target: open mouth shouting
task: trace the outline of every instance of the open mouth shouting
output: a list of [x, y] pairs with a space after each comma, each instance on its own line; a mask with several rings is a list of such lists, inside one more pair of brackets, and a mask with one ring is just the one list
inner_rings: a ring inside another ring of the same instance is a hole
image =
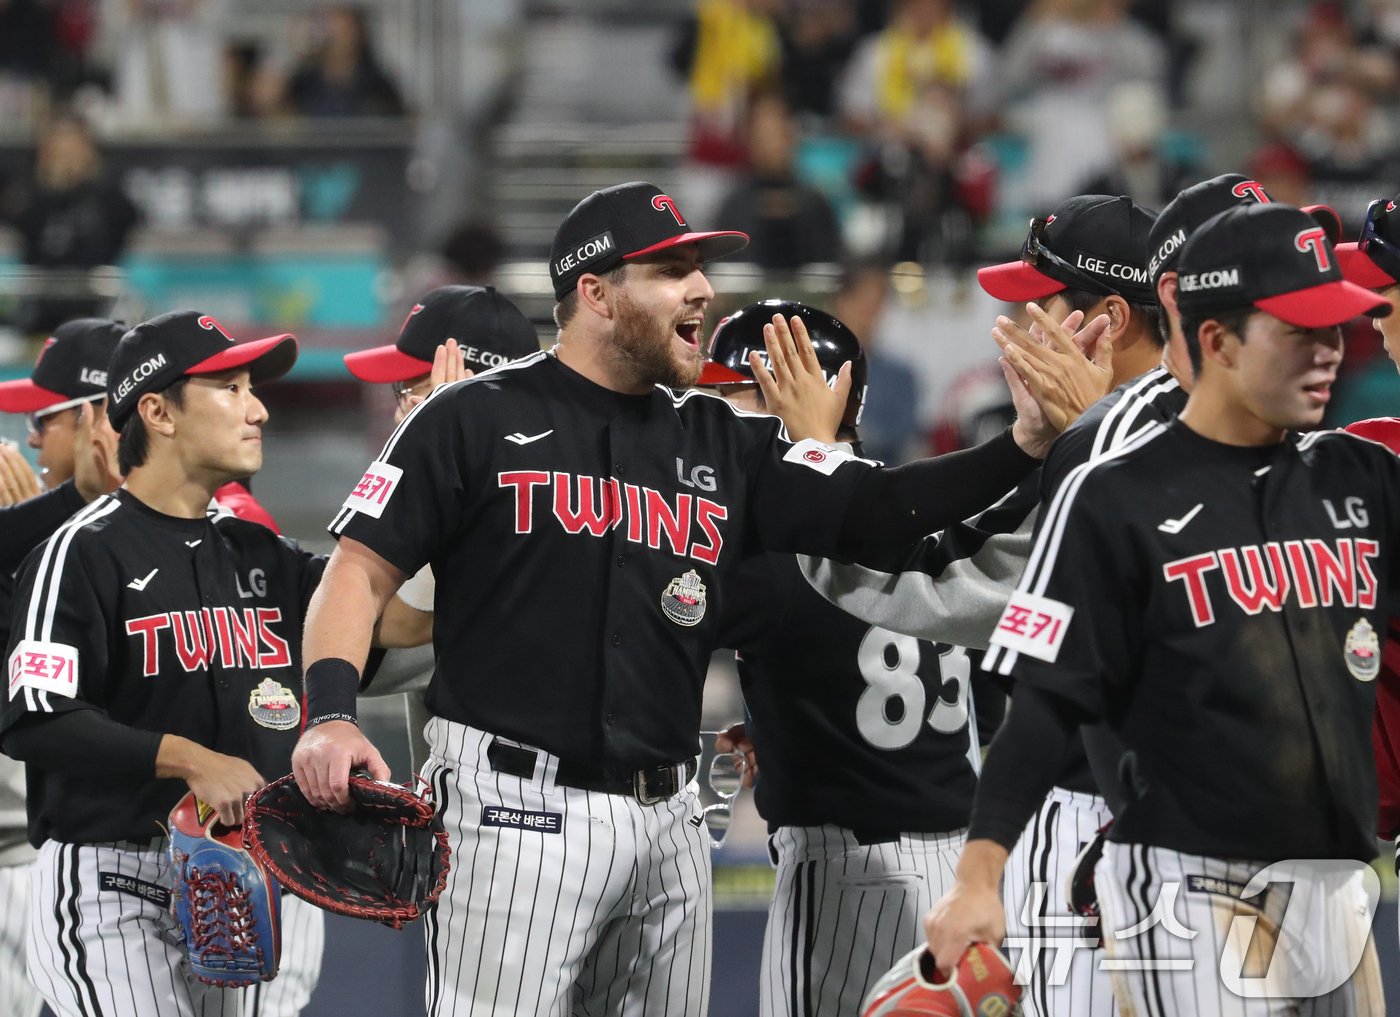
[[677, 335], [686, 346], [693, 351], [698, 352], [700, 347], [701, 318], [695, 317], [681, 322], [674, 327]]

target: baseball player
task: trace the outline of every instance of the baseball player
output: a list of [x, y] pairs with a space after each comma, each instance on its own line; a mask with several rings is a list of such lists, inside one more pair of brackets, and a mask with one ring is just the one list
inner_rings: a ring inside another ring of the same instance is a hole
[[[1251, 204], [1218, 214], [1192, 234], [1178, 257], [1177, 299], [1196, 379], [1179, 419], [1145, 427], [1120, 447], [1073, 470], [1043, 521], [1028, 569], [997, 627], [983, 666], [1016, 677], [1013, 706], [987, 757], [956, 885], [927, 918], [930, 944], [943, 965], [974, 940], [997, 942], [1005, 929], [997, 883], [1010, 851], [1053, 780], [1041, 760], [1060, 757], [1079, 724], [1103, 719], [1122, 743], [1127, 795], [1094, 874], [1116, 995], [1123, 1012], [1137, 1014], [1383, 1013], [1374, 948], [1368, 944], [1370, 907], [1344, 890], [1323, 900], [1300, 878], [1291, 895], [1303, 941], [1280, 932], [1285, 900], [1246, 887], [1256, 872], [1279, 860], [1374, 857], [1375, 769], [1366, 742], [1387, 606], [1400, 460], [1378, 445], [1332, 431], [1301, 437], [1292, 432], [1320, 423], [1341, 356], [1340, 323], [1360, 313], [1387, 315], [1391, 304], [1343, 279], [1326, 234], [1306, 212], [1276, 204]], [[1360, 968], [1327, 997], [1270, 999], [1227, 991], [1226, 936], [1236, 915], [1253, 919], [1264, 967], [1277, 945], [1281, 967], [1298, 956], [1325, 958], [1343, 942], [1353, 943]]]
[[[354, 376], [370, 383], [392, 383], [396, 399], [395, 426], [435, 387], [472, 377], [476, 370], [487, 370], [539, 351], [540, 346], [535, 327], [515, 305], [492, 287], [453, 285], [432, 290], [416, 303], [406, 318], [395, 343], [344, 355], [346, 366]], [[367, 668], [364, 694], [379, 695], [423, 691], [434, 667], [431, 645], [387, 651], [376, 668]], [[416, 612], [425, 644], [430, 641], [435, 586], [431, 566], [426, 566], [401, 586], [394, 596]], [[426, 720], [416, 699], [406, 702], [412, 732], [421, 729]]]
[[[920, 941], [919, 918], [950, 884], [967, 822], [980, 754], [971, 715], [972, 662], [963, 647], [930, 643], [862, 622], [832, 606], [805, 583], [793, 554], [768, 553], [744, 561], [731, 581], [719, 642], [735, 649], [749, 721], [727, 734], [762, 760], [754, 803], [770, 827], [769, 850], [777, 870], [775, 896], [768, 912], [760, 982], [760, 1012], [765, 1015], [855, 1015], [873, 982]], [[856, 426], [863, 406], [865, 359], [856, 335], [830, 314], [801, 304], [772, 300], [748, 306], [719, 323], [698, 384], [711, 385], [742, 410], [767, 410], [747, 354], [764, 349], [763, 330], [775, 314], [802, 320], [828, 381], [849, 361], [853, 366], [851, 393], [837, 438], [858, 445]]]
[[[0, 383], [0, 412], [30, 414], [31, 445], [38, 447], [47, 491], [0, 510], [0, 641], [9, 642], [14, 573], [28, 553], [84, 505], [121, 482], [108, 471], [105, 454], [100, 456], [91, 431], [102, 415], [107, 362], [125, 327], [121, 323], [99, 319], [80, 319], [60, 326], [45, 344], [30, 378]], [[0, 1017], [32, 1017], [43, 1003], [25, 973], [25, 939], [27, 935], [29, 866], [36, 854], [26, 838], [24, 766], [0, 755]]]
[[694, 784], [702, 683], [732, 574], [742, 558], [766, 550], [837, 552], [872, 538], [902, 542], [970, 515], [1031, 471], [1052, 432], [1032, 403], [1011, 431], [972, 451], [892, 469], [879, 468], [831, 444], [848, 399], [849, 367], [829, 389], [803, 332], [767, 330], [771, 370], [757, 373], [768, 403], [784, 420], [738, 412], [720, 399], [683, 389], [697, 381], [703, 359], [700, 326], [711, 291], [701, 265], [743, 247], [743, 234], [691, 232], [672, 199], [650, 184], [635, 182], [597, 191], [574, 208], [556, 233], [551, 259], [560, 341], [550, 350], [436, 390], [409, 414], [331, 524], [340, 540], [309, 618], [306, 637], [307, 729], [293, 759], [299, 785], [315, 804], [345, 809], [348, 767], [384, 765], [354, 724], [354, 701], [374, 616], [402, 581], [430, 561], [438, 580], [434, 635], [438, 664], [427, 694], [431, 778], [458, 863], [429, 926], [429, 1013], [703, 1013], [709, 985], [709, 858]]
[[[260, 425], [267, 416], [249, 386], [282, 375], [295, 360], [295, 341], [285, 336], [236, 345], [210, 316], [175, 311], [138, 326], [122, 337], [109, 366], [107, 416], [119, 434], [118, 455], [127, 485], [82, 509], [27, 559], [19, 575], [17, 606], [6, 658], [9, 694], [0, 713], [0, 735], [5, 753], [28, 764], [29, 840], [40, 851], [30, 881], [29, 975], [60, 1017], [101, 1013], [137, 1016], [239, 1013], [244, 992], [215, 988], [193, 979], [169, 910], [171, 885], [161, 826], [187, 787], [216, 809], [224, 823], [237, 824], [243, 796], [262, 785], [261, 773], [286, 773], [302, 712], [296, 695], [297, 637], [305, 605], [325, 564], [263, 526], [205, 510], [222, 483], [255, 473], [261, 462]], [[289, 941], [301, 937], [289, 913], [285, 930]]]
[[[1392, 615], [1387, 626], [1379, 678], [1376, 684], [1376, 710], [1372, 732], [1379, 795], [1378, 836], [1400, 843], [1400, 674], [1394, 666], [1400, 642], [1397, 619]], [[1338, 245], [1335, 254], [1346, 279], [1371, 290], [1395, 304], [1400, 297], [1400, 216], [1395, 215], [1395, 200], [1379, 199], [1371, 204], [1358, 242]], [[1400, 454], [1400, 420], [1392, 417], [1355, 422], [1345, 430], [1381, 443]], [[1392, 360], [1400, 355], [1400, 314], [1372, 319]]]

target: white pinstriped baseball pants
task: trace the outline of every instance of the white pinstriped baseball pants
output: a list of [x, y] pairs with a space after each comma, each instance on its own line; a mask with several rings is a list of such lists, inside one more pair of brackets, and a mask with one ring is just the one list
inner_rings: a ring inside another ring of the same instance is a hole
[[28, 930], [30, 864], [0, 866], [0, 1017], [36, 1017], [42, 1005], [42, 999], [27, 975], [25, 961]]
[[77, 845], [48, 841], [30, 871], [31, 912], [28, 937], [29, 976], [58, 1017], [294, 1017], [309, 1000], [319, 975], [324, 941], [324, 917], [321, 911], [286, 894], [283, 899], [281, 962], [278, 977], [251, 990], [223, 989], [200, 982], [190, 969], [182, 932], [168, 906], [130, 894], [101, 887], [101, 872], [126, 876], [169, 891], [174, 883], [163, 841], [153, 841], [156, 850], [139, 851], [104, 845]]
[[[1054, 787], [1030, 821], [1007, 860], [1003, 888], [1008, 937], [1023, 937], [1052, 943], [1056, 938], [1081, 935], [1074, 927], [1053, 926], [1028, 927], [1022, 918], [1033, 883], [1046, 884], [1041, 910], [1045, 917], [1071, 918], [1064, 887], [1078, 853], [1112, 817], [1102, 797]], [[1023, 986], [1022, 1007], [1026, 1017], [1113, 1017], [1117, 1013], [1111, 979], [1097, 964], [1104, 957], [1103, 950], [1075, 950], [1068, 976], [1061, 985], [1052, 984], [1051, 971], [1054, 949], [1039, 949], [1029, 984]], [[1020, 949], [1007, 950], [1013, 965], [1020, 962]]]
[[810, 827], [781, 827], [768, 839], [777, 874], [766, 928], [760, 980], [760, 1014], [764, 1017], [855, 1017], [869, 987], [923, 939], [922, 917], [954, 882], [957, 861], [965, 841], [965, 831], [942, 834], [903, 834], [898, 841], [861, 846], [853, 832], [833, 825]]
[[703, 1017], [707, 1009], [711, 962], [711, 876], [709, 850], [695, 783], [661, 804], [643, 806], [633, 798], [556, 786], [557, 757], [538, 750], [534, 776], [528, 779], [492, 772], [486, 755], [492, 734], [434, 717], [424, 731], [432, 751], [422, 776], [432, 785], [453, 851], [447, 888], [425, 922], [428, 975], [426, 1002], [429, 1017], [497, 1017], [509, 1015], [604, 1017]]
[[[1271, 890], [1262, 911], [1232, 896], [1192, 889], [1192, 875], [1244, 886], [1265, 863], [1231, 862], [1154, 847], [1109, 842], [1094, 874], [1104, 923], [1106, 954], [1112, 960], [1129, 964], [1175, 960], [1191, 962], [1189, 970], [1129, 970], [1112, 972], [1114, 990], [1124, 1017], [1383, 1017], [1385, 1005], [1374, 938], [1369, 937], [1358, 969], [1343, 986], [1319, 998], [1247, 999], [1228, 990], [1221, 976], [1221, 959], [1232, 920], [1237, 916], [1259, 918], [1250, 943], [1269, 938], [1266, 930], [1278, 925], [1287, 906], [1307, 907]], [[1173, 916], [1194, 938], [1182, 938], [1158, 921], [1137, 935], [1119, 940], [1110, 934], [1150, 920], [1166, 884], [1176, 884]], [[1273, 961], [1270, 939], [1262, 963]], [[1321, 949], [1308, 949], [1315, 958]]]

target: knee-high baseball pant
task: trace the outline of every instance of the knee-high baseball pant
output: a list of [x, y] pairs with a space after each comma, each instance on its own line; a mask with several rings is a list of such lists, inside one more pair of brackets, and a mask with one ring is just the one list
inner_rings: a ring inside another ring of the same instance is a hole
[[[1355, 885], [1339, 887], [1339, 894], [1311, 895], [1298, 884], [1269, 886], [1262, 895], [1242, 900], [1242, 891], [1265, 863], [1222, 860], [1137, 844], [1108, 843], [1094, 874], [1104, 925], [1106, 955], [1122, 1017], [1381, 1017], [1385, 1011], [1379, 964], [1362, 894]], [[1314, 996], [1249, 997], [1232, 991], [1222, 974], [1225, 963], [1235, 963], [1235, 975], [1261, 979], [1273, 964], [1297, 963], [1311, 969], [1350, 939], [1357, 949], [1344, 966], [1357, 962], [1348, 979], [1336, 989]], [[1298, 936], [1278, 934], [1291, 909], [1299, 919]], [[1235, 924], [1243, 919], [1238, 951], [1232, 961], [1227, 947]]]
[[1102, 949], [1072, 949], [1068, 971], [1057, 971], [1055, 940], [1096, 937], [1097, 927], [1083, 930], [1066, 922], [1074, 918], [1066, 902], [1065, 885], [1078, 854], [1113, 817], [1102, 797], [1055, 787], [1036, 812], [1007, 860], [1003, 887], [1009, 959], [1019, 967], [1024, 963], [1020, 952], [1028, 948], [1035, 955], [1028, 982], [1023, 986], [1022, 1007], [1026, 1017], [1112, 1017], [1116, 1013], [1111, 979], [1098, 963], [1105, 957]]
[[432, 786], [450, 839], [452, 865], [446, 890], [425, 923], [428, 971], [426, 998], [429, 1017], [488, 1017], [506, 1015], [703, 1017], [707, 1007], [710, 972], [711, 892], [709, 849], [695, 783], [660, 804], [642, 805], [634, 798], [573, 789], [555, 784], [558, 758], [536, 749], [536, 769], [529, 780], [492, 771], [487, 754], [493, 735], [434, 717], [424, 731], [432, 753], [422, 775]]
[[0, 866], [0, 1017], [36, 1017], [42, 1005], [42, 999], [27, 975], [25, 959], [28, 930], [30, 864]]
[[922, 917], [953, 883], [957, 860], [965, 840], [965, 830], [944, 834], [902, 834], [897, 841], [861, 845], [853, 831], [830, 825], [811, 827], [781, 827], [769, 837], [770, 852], [776, 869], [775, 893], [766, 926], [760, 985], [761, 1017], [856, 1017], [869, 987], [923, 939]]
[[308, 1002], [319, 975], [324, 942], [323, 912], [286, 894], [283, 899], [281, 954], [278, 978], [250, 989], [223, 989], [200, 982], [191, 971], [181, 929], [169, 908], [173, 879], [164, 840], [155, 840], [142, 851], [131, 845], [78, 845], [47, 841], [30, 870], [31, 909], [27, 944], [29, 976], [58, 1017], [294, 1017]]

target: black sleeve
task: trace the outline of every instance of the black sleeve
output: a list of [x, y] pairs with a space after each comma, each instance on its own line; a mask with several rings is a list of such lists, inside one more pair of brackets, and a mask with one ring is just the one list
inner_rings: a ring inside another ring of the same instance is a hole
[[51, 771], [71, 774], [102, 775], [120, 774], [148, 778], [154, 776], [156, 759], [163, 737], [161, 733], [142, 730], [116, 722], [98, 711], [89, 709], [31, 717], [3, 736], [3, 752], [12, 758]]
[[0, 568], [10, 573], [17, 569], [31, 550], [45, 540], [64, 522], [84, 506], [83, 498], [77, 492], [74, 482], [70, 479], [54, 489], [14, 505], [0, 508]]
[[1031, 686], [1016, 684], [1004, 723], [994, 738], [984, 763], [974, 800], [967, 839], [991, 839], [1011, 851], [1034, 813], [1053, 786], [1084, 715], [1070, 700]]
[[742, 652], [755, 652], [763, 639], [778, 630], [791, 611], [800, 584], [806, 585], [792, 555], [766, 554], [747, 559], [738, 567], [733, 580], [724, 585], [724, 607], [719, 635], [714, 645]]
[[890, 468], [873, 469], [861, 477], [843, 518], [840, 538], [842, 554], [856, 556], [863, 546], [910, 543], [973, 516], [1001, 498], [1041, 463], [1017, 447], [1009, 427], [999, 436], [974, 448]]

